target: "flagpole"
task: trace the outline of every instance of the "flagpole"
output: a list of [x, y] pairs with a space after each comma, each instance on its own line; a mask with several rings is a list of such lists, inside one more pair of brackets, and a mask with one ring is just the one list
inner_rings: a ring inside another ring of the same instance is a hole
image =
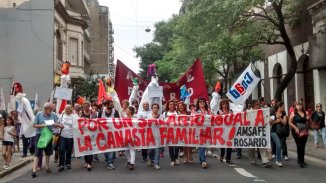
[[[263, 85], [264, 90], [267, 94], [268, 97], [271, 102], [271, 99], [272, 101], [271, 96], [264, 84], [264, 82], [261, 82], [262, 86]], [[254, 63], [252, 64], [256, 70], [259, 70], [255, 65]], [[262, 79], [260, 79], [260, 81], [264, 80]], [[265, 77], [264, 76], [264, 78], [265, 78]]]

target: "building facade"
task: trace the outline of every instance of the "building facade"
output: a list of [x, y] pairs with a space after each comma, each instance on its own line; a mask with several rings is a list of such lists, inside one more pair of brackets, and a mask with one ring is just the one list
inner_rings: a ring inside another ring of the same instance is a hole
[[[0, 87], [4, 89], [5, 100], [8, 101], [11, 85], [15, 81], [19, 82], [23, 85], [24, 91], [29, 99], [33, 99], [36, 92], [41, 103], [45, 102], [49, 98], [50, 94], [54, 87], [60, 83], [60, 69], [63, 62], [67, 61], [71, 62], [70, 73], [73, 82], [78, 78], [83, 77], [91, 69], [92, 65], [91, 51], [92, 45], [92, 39], [90, 30], [91, 14], [85, 0], [2, 0], [0, 3], [0, 52], [1, 58], [0, 65]], [[108, 51], [108, 41], [103, 40], [103, 44]], [[106, 75], [108, 72], [108, 58], [106, 58], [106, 71]], [[107, 19], [101, 22], [102, 24], [109, 25]], [[107, 8], [104, 7], [103, 13], [108, 13]]]
[[[297, 59], [297, 70], [295, 75], [283, 94], [283, 99], [288, 110], [295, 101], [304, 100], [305, 108], [313, 110], [318, 102], [325, 106], [326, 104], [326, 81], [321, 78], [326, 78], [326, 36], [325, 32], [326, 18], [326, 0], [319, 0], [309, 6], [299, 19], [299, 25], [288, 27], [287, 31], [291, 40]], [[269, 46], [271, 45], [263, 47], [265, 53], [266, 59], [255, 63], [257, 70], [256, 72], [261, 76], [262, 81], [253, 93], [252, 98], [264, 97], [268, 100], [272, 99], [281, 80], [287, 73], [290, 63], [286, 49], [282, 46]]]
[[2, 0], [0, 3], [0, 56], [0, 87], [4, 88], [5, 101], [8, 102], [9, 95], [12, 83], [16, 81], [21, 83], [26, 94], [29, 99], [33, 99], [37, 92], [41, 103], [47, 100], [53, 88], [54, 74], [54, 27], [53, 23], [54, 17], [54, 5], [53, 0]]
[[110, 19], [109, 12], [109, 7], [99, 5], [98, 0], [86, 0], [86, 3], [90, 11], [90, 19], [88, 22], [90, 31], [91, 43], [91, 48], [90, 53], [91, 63], [90, 67], [88, 71], [93, 70], [97, 74], [101, 74], [108, 75], [111, 71], [111, 64], [113, 64], [113, 32], [112, 23]]

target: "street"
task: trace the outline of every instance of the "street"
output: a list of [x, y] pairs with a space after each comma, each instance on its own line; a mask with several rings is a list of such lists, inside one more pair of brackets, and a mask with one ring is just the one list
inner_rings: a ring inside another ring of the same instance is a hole
[[152, 182], [168, 182], [172, 183], [187, 182], [241, 182], [245, 183], [256, 182], [294, 182], [299, 183], [312, 182], [316, 183], [321, 182], [325, 182], [325, 174], [326, 162], [322, 160], [308, 157], [307, 162], [309, 165], [305, 168], [299, 168], [295, 158], [296, 154], [290, 152], [290, 161], [283, 161], [284, 168], [277, 167], [273, 161], [273, 168], [263, 168], [258, 160], [256, 166], [250, 165], [250, 161], [246, 156], [242, 159], [238, 160], [233, 152], [233, 157], [234, 165], [229, 165], [222, 163], [217, 159], [209, 157], [207, 161], [209, 165], [209, 169], [202, 169], [197, 159], [199, 154], [194, 154], [195, 163], [190, 165], [183, 164], [170, 168], [168, 154], [165, 150], [165, 156], [160, 161], [161, 170], [156, 170], [152, 167], [148, 167], [147, 163], [141, 161], [141, 154], [137, 153], [135, 170], [131, 171], [127, 169], [125, 156], [117, 158], [114, 163], [117, 169], [111, 171], [105, 168], [104, 157], [100, 155], [101, 162], [93, 164], [93, 169], [89, 172], [83, 168], [83, 159], [74, 159], [72, 163], [72, 169], [59, 173], [52, 160], [51, 163], [52, 173], [46, 173], [44, 169], [40, 171], [35, 179], [31, 178], [31, 171], [32, 163], [6, 177], [2, 178], [1, 182], [33, 182], [48, 182], [46, 183], [56, 182], [83, 183], [108, 181], [112, 183], [117, 182], [131, 182], [135, 183]]

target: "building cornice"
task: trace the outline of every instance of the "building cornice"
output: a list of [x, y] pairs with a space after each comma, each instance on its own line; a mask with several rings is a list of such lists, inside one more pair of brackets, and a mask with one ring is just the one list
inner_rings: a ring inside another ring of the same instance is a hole
[[55, 0], [54, 4], [55, 6], [55, 11], [59, 13], [67, 23], [68, 23], [80, 26], [84, 29], [87, 29], [88, 27], [88, 25], [86, 21], [84, 20], [78, 19], [70, 16], [64, 6], [61, 2], [60, 0]]

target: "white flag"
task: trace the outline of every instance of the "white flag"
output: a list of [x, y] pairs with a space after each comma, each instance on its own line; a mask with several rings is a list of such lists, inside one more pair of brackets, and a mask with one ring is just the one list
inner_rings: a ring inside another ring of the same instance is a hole
[[6, 110], [6, 106], [4, 98], [3, 89], [2, 87], [0, 90], [0, 110]]
[[246, 100], [251, 94], [260, 80], [252, 71], [251, 66], [252, 65], [250, 62], [250, 64], [233, 85], [226, 95], [233, 103], [238, 104], [244, 104]]
[[7, 108], [7, 112], [10, 113], [11, 111], [15, 111], [16, 109], [16, 100], [14, 95], [10, 95], [10, 96]]
[[34, 109], [32, 110], [37, 111], [39, 109], [38, 104], [39, 106], [38, 101], [38, 96], [37, 92], [35, 96]]

